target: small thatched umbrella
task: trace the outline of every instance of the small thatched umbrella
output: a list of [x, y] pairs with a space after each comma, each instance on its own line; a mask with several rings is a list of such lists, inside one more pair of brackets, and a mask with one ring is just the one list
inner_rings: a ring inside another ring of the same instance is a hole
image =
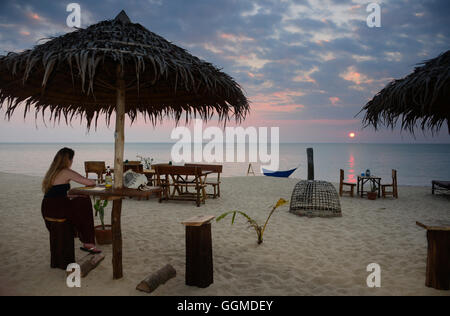
[[366, 112], [363, 122], [366, 126], [371, 125], [378, 129], [379, 125], [383, 125], [394, 128], [399, 118], [401, 117], [401, 128], [409, 131], [413, 133], [417, 122], [420, 122], [421, 130], [429, 129], [433, 132], [438, 132], [446, 121], [450, 135], [450, 50], [435, 58], [425, 62], [416, 68], [414, 72], [402, 79], [392, 81], [370, 101], [368, 102], [362, 110]]
[[[18, 106], [23, 105], [25, 116], [32, 106], [42, 116], [47, 109], [51, 112], [50, 120], [59, 121], [63, 118], [68, 123], [76, 116], [86, 119], [88, 130], [94, 121], [96, 127], [99, 115], [104, 114], [109, 125], [112, 113], [116, 113], [115, 155], [114, 168], [115, 175], [114, 190], [123, 187], [124, 120], [126, 114], [134, 121], [139, 113], [154, 124], [166, 117], [171, 117], [178, 121], [184, 114], [187, 121], [191, 117], [199, 116], [207, 121], [215, 112], [221, 120], [228, 120], [233, 117], [239, 121], [245, 117], [249, 110], [249, 104], [240, 87], [232, 78], [210, 64], [191, 55], [186, 51], [151, 32], [139, 24], [133, 24], [123, 10], [114, 20], [104, 21], [50, 40], [22, 53], [13, 53], [0, 57], [0, 107], [6, 108], [6, 117], [9, 119]], [[114, 201], [112, 217], [113, 235], [119, 238], [118, 244], [113, 245], [113, 256], [114, 278], [122, 278], [120, 222], [121, 201]]]

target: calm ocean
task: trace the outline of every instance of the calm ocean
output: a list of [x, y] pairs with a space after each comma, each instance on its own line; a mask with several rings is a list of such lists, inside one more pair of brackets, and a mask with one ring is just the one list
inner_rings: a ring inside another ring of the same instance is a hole
[[[305, 179], [307, 175], [306, 160], [306, 148], [310, 147], [314, 148], [315, 178], [335, 182], [339, 181], [339, 169], [345, 169], [347, 181], [354, 181], [357, 175], [369, 168], [373, 175], [382, 176], [383, 182], [390, 183], [391, 169], [398, 169], [398, 181], [400, 185], [430, 185], [431, 180], [450, 180], [450, 144], [302, 144], [282, 143], [280, 147], [280, 170], [291, 169], [300, 164], [299, 169], [290, 177]], [[83, 162], [87, 160], [101, 160], [112, 166], [114, 151], [114, 144], [110, 143], [89, 144], [85, 143], [59, 144], [48, 143], [44, 144], [12, 144], [0, 143], [0, 172], [43, 176], [55, 154], [61, 148], [66, 146], [74, 149], [76, 153], [73, 168], [83, 174], [84, 170]], [[170, 154], [173, 144], [165, 143], [126, 143], [125, 148], [125, 159], [136, 160], [136, 155], [154, 158], [156, 162], [167, 162], [171, 160]], [[248, 167], [247, 163], [224, 163], [224, 176], [245, 176]], [[258, 175], [259, 163], [253, 163], [253, 168]]]

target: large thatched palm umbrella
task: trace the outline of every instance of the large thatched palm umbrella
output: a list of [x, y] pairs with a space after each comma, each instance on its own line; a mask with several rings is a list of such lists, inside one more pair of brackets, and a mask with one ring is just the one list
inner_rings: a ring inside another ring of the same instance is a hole
[[[178, 121], [183, 115], [187, 120], [195, 115], [208, 120], [215, 112], [221, 120], [227, 120], [233, 117], [238, 121], [244, 118], [249, 110], [249, 104], [240, 87], [232, 78], [210, 64], [191, 55], [183, 49], [174, 45], [138, 24], [132, 23], [123, 10], [114, 20], [104, 21], [86, 28], [55, 38], [22, 53], [13, 53], [0, 57], [0, 108], [4, 107], [8, 120], [18, 107], [23, 107], [26, 114], [33, 106], [37, 113], [51, 112], [51, 120], [58, 121], [62, 118], [68, 123], [76, 116], [86, 120], [89, 129], [94, 121], [96, 127], [99, 114], [105, 114], [108, 125], [114, 112], [116, 117], [115, 150], [114, 170], [115, 174], [114, 189], [122, 188], [123, 182], [124, 121], [126, 113], [133, 122], [140, 113], [154, 124], [166, 117], [172, 117]], [[121, 200], [114, 202], [112, 219], [113, 223], [113, 233], [120, 242], [118, 246], [113, 248], [115, 258], [119, 258], [120, 262], [113, 263], [113, 267], [118, 267], [114, 273], [115, 278], [121, 278], [121, 247], [120, 224]]]
[[371, 100], [365, 106], [362, 110], [366, 112], [363, 122], [366, 126], [371, 125], [377, 129], [381, 124], [393, 128], [397, 122], [401, 117], [401, 128], [409, 131], [413, 133], [416, 125], [419, 121], [422, 130], [429, 129], [433, 132], [439, 131], [444, 123], [447, 123], [450, 135], [450, 50], [435, 58], [427, 61], [415, 68], [415, 71], [403, 79], [395, 80], [390, 83]]

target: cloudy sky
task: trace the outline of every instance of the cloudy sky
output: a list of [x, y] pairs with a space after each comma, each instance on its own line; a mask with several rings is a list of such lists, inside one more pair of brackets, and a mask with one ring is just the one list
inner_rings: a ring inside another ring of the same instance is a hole
[[[194, 55], [213, 63], [235, 78], [242, 86], [251, 102], [251, 113], [244, 126], [279, 126], [281, 142], [450, 142], [446, 128], [436, 137], [417, 131], [415, 139], [405, 132], [385, 130], [375, 133], [372, 128], [362, 129], [361, 122], [362, 115], [355, 117], [365, 103], [391, 80], [408, 75], [417, 63], [436, 56], [450, 48], [450, 2], [446, 0], [389, 0], [379, 1], [343, 0], [260, 0], [256, 1], [234, 0], [107, 0], [103, 1], [80, 1], [83, 27], [107, 19], [113, 19], [123, 8], [132, 20], [178, 45], [187, 49]], [[66, 26], [66, 6], [72, 1], [52, 1], [48, 0], [26, 1], [0, 0], [0, 54], [30, 48], [43, 38], [60, 35], [74, 30]], [[113, 129], [100, 125], [98, 131], [87, 132], [77, 121], [71, 126], [46, 126], [31, 114], [25, 121], [20, 113], [9, 122], [3, 120], [4, 112], [0, 112], [0, 141], [43, 142], [112, 141]], [[139, 122], [131, 127], [126, 126], [126, 140], [139, 142], [148, 141], [168, 141], [174, 124], [170, 121], [156, 128]], [[381, 5], [381, 28], [367, 27], [367, 4], [375, 2]], [[349, 140], [348, 133], [357, 132], [354, 140]]]

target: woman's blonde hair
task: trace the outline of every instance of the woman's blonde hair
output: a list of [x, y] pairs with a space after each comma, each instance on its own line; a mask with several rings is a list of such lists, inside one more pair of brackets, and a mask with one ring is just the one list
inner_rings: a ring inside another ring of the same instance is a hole
[[42, 183], [42, 191], [46, 194], [52, 186], [55, 178], [61, 170], [65, 169], [70, 167], [71, 162], [74, 156], [74, 151], [69, 148], [61, 148], [57, 153], [54, 158], [52, 163], [46, 174]]

